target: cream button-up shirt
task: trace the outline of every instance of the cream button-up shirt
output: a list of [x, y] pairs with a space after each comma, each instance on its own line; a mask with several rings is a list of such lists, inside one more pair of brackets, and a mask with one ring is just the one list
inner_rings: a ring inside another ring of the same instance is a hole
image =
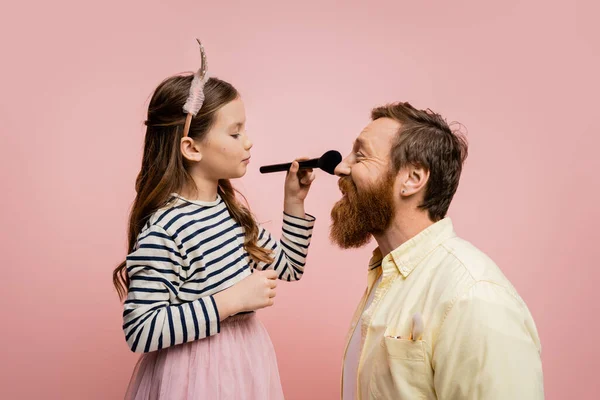
[[[507, 279], [493, 261], [468, 242], [457, 237], [450, 219], [446, 218], [429, 227], [382, 259], [381, 253], [376, 250], [370, 263], [367, 290], [354, 316], [352, 326], [358, 323], [361, 330], [361, 348], [356, 377], [356, 399], [475, 399], [532, 400], [544, 398], [540, 342], [535, 324], [527, 306]], [[418, 317], [423, 323], [422, 333], [417, 333], [418, 337], [412, 337], [413, 322]], [[380, 277], [372, 302], [365, 311], [365, 303], [374, 285]], [[348, 341], [353, 333], [349, 330]]]

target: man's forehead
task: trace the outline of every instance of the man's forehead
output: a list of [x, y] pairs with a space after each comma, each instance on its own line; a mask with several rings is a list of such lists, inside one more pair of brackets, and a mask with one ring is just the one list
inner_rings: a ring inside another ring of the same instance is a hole
[[400, 123], [389, 118], [380, 118], [372, 122], [364, 128], [357, 138], [355, 144], [358, 146], [367, 146], [378, 147], [384, 145], [388, 147], [400, 127]]

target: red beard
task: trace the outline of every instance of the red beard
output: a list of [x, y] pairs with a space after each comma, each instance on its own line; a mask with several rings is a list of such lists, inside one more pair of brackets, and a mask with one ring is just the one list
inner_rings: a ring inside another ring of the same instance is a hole
[[394, 215], [393, 194], [393, 188], [394, 180], [392, 175], [388, 174], [372, 187], [359, 191], [349, 176], [341, 178], [338, 183], [340, 189], [345, 196], [333, 206], [331, 213], [332, 223], [330, 230], [330, 239], [341, 248], [360, 248], [369, 242], [372, 235], [385, 231], [389, 226]]

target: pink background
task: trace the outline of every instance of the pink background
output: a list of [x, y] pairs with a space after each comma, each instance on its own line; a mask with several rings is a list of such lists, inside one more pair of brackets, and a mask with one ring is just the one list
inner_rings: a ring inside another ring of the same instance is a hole
[[[547, 399], [593, 399], [599, 395], [598, 295], [597, 226], [599, 219], [598, 104], [600, 60], [599, 8], [594, 1], [469, 1], [438, 2], [392, 1], [336, 6], [333, 1], [303, 2], [256, 1], [251, 2], [149, 1], [117, 1], [87, 2], [62, 0], [50, 2], [3, 2], [0, 11], [0, 76], [2, 240], [0, 398], [115, 399], [122, 397], [137, 356], [129, 353], [121, 331], [121, 307], [111, 286], [111, 270], [125, 255], [125, 226], [142, 149], [144, 111], [151, 91], [165, 76], [197, 67], [199, 58], [194, 38], [201, 37], [206, 44], [211, 74], [233, 82], [244, 95], [254, 147], [249, 173], [237, 186], [245, 192], [261, 222], [279, 234], [283, 176], [260, 176], [258, 166], [304, 155], [317, 156], [332, 147], [345, 153], [368, 119], [371, 107], [390, 101], [408, 100], [420, 108], [429, 107], [467, 126], [471, 152], [451, 213], [458, 233], [488, 253], [502, 268], [530, 307], [541, 335]], [[339, 198], [334, 178], [320, 172], [306, 206], [318, 218], [306, 276], [299, 284], [280, 285], [277, 306], [261, 313], [277, 351], [287, 399], [337, 399], [343, 342], [352, 312], [364, 288], [366, 265], [371, 248], [341, 252], [328, 242], [329, 208]]]

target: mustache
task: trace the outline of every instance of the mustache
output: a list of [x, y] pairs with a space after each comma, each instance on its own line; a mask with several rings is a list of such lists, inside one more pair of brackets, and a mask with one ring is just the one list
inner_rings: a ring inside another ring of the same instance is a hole
[[357, 188], [351, 177], [347, 176], [343, 177], [341, 177], [338, 181], [338, 186], [340, 191], [344, 194], [356, 193], [357, 192]]

